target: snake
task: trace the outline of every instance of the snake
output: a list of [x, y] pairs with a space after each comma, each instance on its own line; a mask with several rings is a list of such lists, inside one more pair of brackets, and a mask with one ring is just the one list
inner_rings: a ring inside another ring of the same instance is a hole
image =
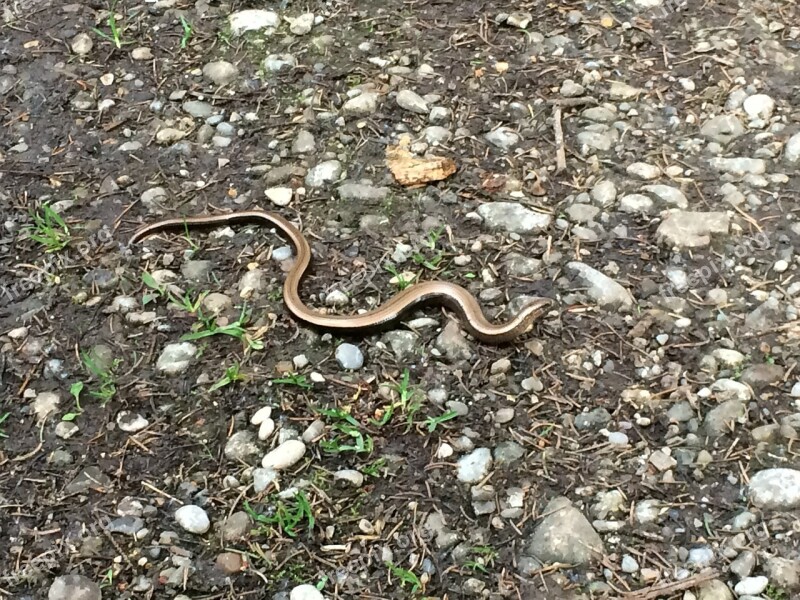
[[455, 283], [439, 280], [431, 280], [415, 283], [401, 291], [374, 309], [354, 315], [338, 315], [319, 312], [309, 307], [301, 300], [299, 291], [301, 282], [311, 261], [312, 253], [309, 243], [299, 229], [281, 215], [261, 210], [244, 210], [229, 213], [172, 218], [165, 219], [141, 226], [134, 232], [129, 241], [129, 246], [154, 233], [170, 229], [197, 226], [227, 226], [241, 222], [254, 222], [277, 227], [295, 246], [296, 258], [285, 278], [283, 289], [283, 299], [286, 306], [296, 319], [317, 328], [347, 334], [384, 327], [396, 321], [413, 307], [425, 303], [436, 301], [459, 314], [467, 331], [475, 338], [485, 343], [498, 344], [509, 342], [526, 332], [553, 302], [550, 298], [538, 297], [528, 299], [514, 316], [506, 322], [496, 324], [487, 320], [476, 298], [464, 288]]

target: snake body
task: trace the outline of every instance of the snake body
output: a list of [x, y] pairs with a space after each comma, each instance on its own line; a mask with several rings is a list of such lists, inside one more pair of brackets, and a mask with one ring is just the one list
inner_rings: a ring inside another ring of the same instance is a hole
[[401, 291], [382, 305], [361, 315], [332, 315], [320, 313], [306, 306], [299, 297], [299, 285], [311, 261], [311, 249], [306, 239], [294, 225], [280, 215], [259, 210], [246, 210], [232, 213], [215, 215], [171, 218], [144, 225], [135, 231], [128, 244], [133, 244], [145, 237], [158, 231], [190, 226], [227, 225], [243, 221], [265, 223], [278, 228], [288, 237], [296, 249], [297, 257], [285, 280], [283, 292], [284, 301], [289, 311], [299, 320], [316, 327], [345, 333], [382, 327], [394, 321], [413, 307], [422, 303], [435, 300], [460, 314], [467, 330], [476, 338], [484, 342], [497, 344], [509, 341], [524, 333], [552, 302], [550, 299], [537, 297], [527, 302], [516, 315], [505, 323], [493, 324], [486, 319], [475, 297], [462, 287], [453, 283], [441, 281], [426, 281], [415, 284]]

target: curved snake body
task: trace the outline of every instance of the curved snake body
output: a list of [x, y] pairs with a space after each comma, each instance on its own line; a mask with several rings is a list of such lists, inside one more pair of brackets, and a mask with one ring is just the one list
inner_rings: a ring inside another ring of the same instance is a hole
[[285, 280], [283, 292], [284, 301], [288, 309], [297, 319], [319, 328], [348, 333], [382, 327], [396, 320], [410, 309], [424, 302], [437, 301], [460, 314], [468, 331], [476, 338], [484, 342], [497, 344], [509, 341], [524, 333], [552, 302], [550, 299], [537, 297], [527, 302], [513, 318], [504, 323], [494, 324], [486, 319], [475, 297], [462, 287], [454, 283], [441, 281], [428, 281], [417, 283], [401, 291], [379, 307], [362, 314], [352, 315], [332, 315], [320, 313], [306, 306], [299, 297], [299, 285], [311, 261], [311, 249], [306, 239], [296, 227], [280, 215], [259, 210], [247, 210], [227, 214], [174, 218], [163, 220], [142, 226], [132, 236], [129, 243], [133, 244], [145, 237], [158, 231], [180, 227], [218, 225], [226, 225], [243, 221], [267, 223], [280, 229], [290, 240], [296, 249], [297, 257]]

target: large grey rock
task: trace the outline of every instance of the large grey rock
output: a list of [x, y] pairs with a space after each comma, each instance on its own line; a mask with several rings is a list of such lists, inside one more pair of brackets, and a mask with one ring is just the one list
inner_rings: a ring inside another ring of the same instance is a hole
[[604, 549], [601, 538], [581, 512], [564, 497], [557, 497], [548, 503], [543, 512], [545, 516], [536, 528], [526, 547], [525, 553], [536, 558], [545, 563], [565, 563], [579, 565], [586, 564], [603, 555]]

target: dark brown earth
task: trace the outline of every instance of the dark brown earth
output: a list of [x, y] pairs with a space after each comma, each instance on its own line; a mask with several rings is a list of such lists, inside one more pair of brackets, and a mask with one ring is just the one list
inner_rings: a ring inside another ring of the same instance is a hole
[[[8, 4], [0, 41], [2, 76], [0, 303], [0, 429], [0, 593], [12, 598], [45, 598], [55, 577], [77, 572], [102, 586], [104, 598], [265, 598], [308, 582], [332, 598], [412, 598], [385, 562], [384, 547], [392, 549], [394, 563], [424, 579], [418, 593], [437, 598], [687, 598], [683, 590], [650, 597], [644, 593], [676, 580], [683, 551], [702, 545], [725, 548], [734, 534], [726, 524], [749, 505], [742, 486], [747, 473], [774, 466], [800, 468], [796, 447], [785, 441], [759, 447], [747, 431], [794, 413], [788, 394], [796, 377], [797, 337], [791, 321], [754, 334], [743, 331], [743, 318], [759, 305], [749, 291], [774, 288], [772, 265], [799, 241], [792, 226], [800, 185], [796, 167], [779, 191], [764, 192], [760, 209], [727, 207], [718, 193], [721, 177], [683, 145], [700, 135], [684, 122], [672, 128], [668, 117], [706, 114], [735, 88], [732, 68], [760, 81], [796, 131], [800, 118], [798, 79], [761, 56], [759, 16], [797, 26], [800, 15], [792, 2], [754, 3], [750, 14], [733, 1], [700, 3], [662, 17], [632, 14], [614, 3], [376, 2], [291, 2], [283, 9], [258, 3], [178, 2], [117, 2], [125, 45], [119, 49], [91, 29], [108, 30], [104, 2]], [[440, 327], [420, 330], [410, 355], [398, 356], [382, 334], [332, 336], [300, 326], [280, 302], [285, 267], [269, 256], [286, 241], [263, 228], [238, 226], [233, 237], [216, 238], [201, 229], [127, 247], [134, 228], [162, 217], [222, 212], [247, 208], [274, 210], [300, 223], [315, 252], [301, 295], [317, 308], [331, 291], [344, 290], [354, 298], [351, 311], [388, 299], [397, 289], [384, 267], [399, 241], [440, 262], [435, 270], [408, 263], [422, 278], [454, 280], [476, 293], [497, 286], [504, 294], [486, 313], [505, 319], [507, 302], [521, 295], [546, 295], [558, 303], [530, 334], [513, 344], [495, 347], [471, 341], [472, 358], [459, 361], [433, 353], [441, 327], [456, 316], [432, 306], [410, 315], [437, 318]], [[589, 190], [601, 177], [630, 180], [626, 166], [638, 161], [690, 169], [692, 183], [682, 187], [694, 211], [728, 210], [739, 230], [704, 247], [676, 252], [656, 242], [660, 216], [608, 210], [605, 232], [624, 224], [628, 233], [586, 241], [554, 220], [545, 231], [518, 239], [487, 230], [469, 215], [487, 201], [515, 201], [564, 221], [569, 197]], [[274, 526], [259, 527], [243, 541], [223, 542], [216, 528], [247, 501], [256, 513], [270, 516], [278, 506], [275, 488], [264, 493], [225, 484], [226, 475], [248, 484], [253, 466], [226, 458], [225, 442], [267, 403], [279, 427], [303, 431], [325, 408], [346, 410], [375, 446], [370, 453], [333, 452], [311, 444], [303, 459], [281, 476], [281, 490], [304, 480], [314, 517], [292, 538]], [[686, 436], [688, 425], [671, 423], [666, 411], [675, 401], [690, 400], [698, 422], [717, 402], [695, 393], [725, 374], [707, 372], [700, 363], [723, 339], [755, 364], [779, 364], [783, 369], [748, 406], [747, 423], [713, 441], [698, 433], [713, 462], [677, 464], [669, 481], [643, 457]], [[518, 557], [552, 497], [566, 496], [587, 515], [597, 492], [621, 489], [631, 513], [640, 500], [655, 499], [666, 508], [661, 521], [603, 534], [606, 553], [599, 563], [521, 571]], [[248, 303], [247, 332], [264, 344], [253, 352], [235, 337], [218, 335], [198, 340], [199, 357], [180, 377], [165, 376], [155, 366], [164, 347], [197, 327], [198, 317], [158, 299], [143, 308], [158, 314], [154, 323], [134, 324], [110, 307], [117, 296], [144, 297], [143, 272], [172, 269], [183, 292], [223, 292], [235, 302], [222, 316], [233, 323], [242, 311], [237, 285], [256, 263], [267, 287]], [[625, 120], [642, 135], [626, 135], [618, 151], [584, 156], [574, 140], [585, 124], [579, 105], [562, 108], [567, 170], [556, 173], [552, 105], [565, 78], [580, 82], [589, 61], [602, 62], [608, 79], [647, 89]], [[385, 150], [400, 130], [419, 131], [427, 119], [402, 109], [385, 94], [409, 87], [453, 109], [453, 125], [473, 132], [433, 150], [458, 162], [458, 172], [444, 182], [412, 189], [399, 186], [385, 167]], [[522, 518], [475, 515], [470, 485], [457, 481], [454, 457], [436, 458], [441, 443], [452, 444], [471, 428], [478, 448], [515, 440], [525, 456], [491, 471], [498, 500], [509, 487], [526, 490]], [[183, 143], [159, 145], [156, 132], [185, 118], [181, 103], [200, 99], [229, 114], [258, 113], [226, 149], [198, 143], [195, 118]], [[272, 206], [263, 191], [277, 184], [305, 189], [304, 174], [328, 152], [343, 162], [347, 179], [391, 187], [385, 200], [341, 200], [334, 186], [307, 190], [284, 209]], [[226, 16], [244, 8], [265, 8], [294, 16], [309, 12], [326, 17], [306, 36], [292, 36], [284, 22], [275, 37], [231, 36]], [[725, 258], [763, 229], [771, 243], [722, 268], [678, 303], [657, 294], [669, 265], [691, 273]], [[619, 281], [637, 300], [629, 313], [599, 308], [572, 279], [565, 264], [578, 259]], [[772, 513], [745, 532], [750, 548], [796, 559], [796, 511]], [[33, 213], [59, 202], [72, 240], [52, 254], [23, 233]], [[385, 98], [368, 118], [323, 121], [318, 113], [340, 111], [352, 87], [370, 83]], [[127, 496], [147, 507], [142, 540], [103, 529]], [[597, 428], [578, 430], [574, 417], [597, 408], [607, 409], [612, 424], [627, 423], [628, 447], [614, 447]], [[114, 392], [105, 402], [88, 394], [102, 386], [80, 357], [100, 344], [112, 360]], [[395, 54], [432, 67], [437, 76], [408, 82], [365, 60]], [[399, 410], [386, 425], [376, 424], [392, 395], [380, 386], [400, 382], [406, 370], [418, 411]], [[172, 516], [181, 504], [203, 505], [216, 529], [202, 536], [182, 531]], [[739, 48], [717, 61], [693, 51], [702, 30], [736, 38]], [[434, 510], [461, 536], [460, 553], [439, 546], [423, 525]], [[229, 60], [240, 69], [234, 84], [217, 87], [193, 72], [212, 60]], [[446, 413], [426, 396], [437, 387], [468, 406], [468, 413], [428, 429], [429, 419]], [[521, 150], [509, 154], [487, 144], [481, 134], [502, 123], [522, 133]], [[62, 440], [54, 426], [76, 408], [69, 387], [84, 381], [77, 434]], [[366, 355], [364, 368], [346, 372], [334, 357], [340, 342], [356, 344]], [[298, 67], [268, 78], [259, 64], [267, 53], [295, 54]], [[543, 261], [534, 275], [512, 276], [503, 260], [511, 251]], [[40, 425], [32, 407], [37, 393], [57, 392], [58, 412]], [[321, 372], [327, 381], [304, 386], [278, 382], [302, 353], [308, 360], [295, 384]], [[167, 583], [163, 570], [177, 566], [175, 557], [190, 557], [194, 570], [183, 586]], [[143, 415], [150, 425], [134, 434], [122, 431], [115, 420], [122, 409]], [[534, 15], [527, 30], [495, 23], [496, 14], [523, 10]], [[314, 134], [316, 152], [294, 157], [289, 148], [301, 128]], [[655, 581], [619, 570], [624, 553], [659, 573]], [[530, 33], [570, 38], [562, 53], [542, 52]], [[214, 565], [222, 552], [236, 552], [247, 565], [231, 576]], [[751, 156], [759, 145], [747, 134], [724, 148], [728, 156]], [[359, 469], [367, 478], [357, 488], [333, 480], [339, 469]], [[231, 365], [237, 365], [247, 380], [208, 391]], [[210, 261], [206, 276], [189, 282], [181, 268], [189, 261]], [[70, 43], [82, 31], [95, 41], [89, 55], [77, 56]], [[146, 206], [141, 195], [155, 186], [167, 190], [159, 209]], [[731, 301], [721, 309], [706, 300], [711, 288], [725, 288]], [[270, 182], [271, 166], [294, 166], [282, 182]], [[514, 408], [513, 422], [499, 425], [494, 417], [501, 408]], [[431, 250], [424, 241], [440, 224], [447, 228]], [[85, 111], [73, 105], [79, 92], [95, 99]], [[622, 392], [646, 389], [651, 398], [640, 403]], [[150, 47], [153, 59], [133, 60], [131, 50]], [[720, 553], [712, 568], [723, 574], [731, 560]], [[674, 83], [682, 77], [698, 82], [693, 94]], [[126, 153], [118, 147], [130, 139], [142, 142], [141, 149]], [[385, 224], [364, 226], [364, 214], [384, 217]], [[183, 49], [181, 15], [193, 31]], [[542, 382], [536, 393], [522, 387], [529, 376]], [[307, 88], [316, 94], [312, 109], [301, 104]], [[800, 52], [799, 40], [784, 38], [786, 51]], [[470, 593], [470, 577], [483, 582], [484, 592]], [[773, 586], [773, 600], [795, 593]], [[569, 10], [581, 11], [581, 24], [568, 21]], [[674, 326], [680, 315], [691, 318], [690, 328]], [[326, 49], [311, 40], [334, 36]], [[488, 185], [494, 174], [511, 184]], [[97, 99], [115, 103], [100, 112]], [[167, 544], [161, 532], [179, 532]], [[502, 358], [511, 366], [491, 372]], [[516, 184], [526, 198], [509, 195]], [[453, 259], [471, 253], [466, 266]], [[483, 282], [485, 268], [497, 281]]]

